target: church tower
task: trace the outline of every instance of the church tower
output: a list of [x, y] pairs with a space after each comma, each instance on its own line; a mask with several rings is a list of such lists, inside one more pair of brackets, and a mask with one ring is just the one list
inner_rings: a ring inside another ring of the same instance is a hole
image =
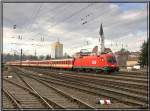
[[103, 53], [105, 48], [104, 43], [104, 34], [102, 24], [101, 24], [99, 33], [100, 35], [98, 43], [98, 55], [102, 54]]

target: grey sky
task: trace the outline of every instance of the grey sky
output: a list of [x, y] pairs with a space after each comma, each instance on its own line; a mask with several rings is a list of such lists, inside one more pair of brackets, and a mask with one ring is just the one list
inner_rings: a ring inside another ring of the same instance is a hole
[[[120, 4], [121, 3], [41, 3], [5, 3], [3, 7], [3, 16], [4, 28], [3, 26], [4, 34], [4, 52], [13, 52], [14, 49], [18, 51], [20, 48], [24, 48], [24, 53], [29, 54], [34, 54], [35, 48], [38, 52], [38, 55], [45, 54], [43, 55], [50, 54], [50, 44], [55, 41], [59, 38], [60, 42], [64, 44], [64, 52], [71, 54], [78, 51], [82, 48], [86, 48], [90, 50], [96, 45], [98, 40], [99, 34], [99, 28], [101, 23], [103, 23], [104, 34], [105, 38], [105, 47], [111, 47], [113, 51], [120, 50], [122, 42], [127, 50], [134, 51], [138, 51], [143, 41], [147, 39], [147, 4], [141, 3], [140, 4], [128, 3], [129, 4], [124, 3]], [[18, 39], [18, 35], [22, 35], [23, 39], [21, 40]], [[45, 41], [43, 42], [40, 41], [41, 37], [44, 37]], [[18, 26], [14, 31], [13, 26], [14, 25]], [[87, 40], [89, 41], [89, 45], [85, 45]], [[88, 22], [85, 24], [81, 24], [86, 21]], [[13, 43], [18, 43], [18, 45], [14, 45]]]

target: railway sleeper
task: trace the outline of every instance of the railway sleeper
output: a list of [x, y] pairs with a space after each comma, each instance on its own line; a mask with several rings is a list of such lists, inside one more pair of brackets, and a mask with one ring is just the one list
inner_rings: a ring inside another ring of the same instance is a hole
[[[147, 84], [136, 82], [130, 82], [126, 81], [114, 80], [116, 81], [105, 78], [97, 78], [99, 79], [95, 78], [97, 79], [91, 78], [90, 77], [91, 80], [99, 82], [101, 81], [102, 82], [106, 82], [106, 81], [110, 83], [110, 85], [113, 81], [113, 84], [122, 84], [123, 86], [127, 85], [128, 86], [136, 86], [137, 89], [137, 87], [140, 88], [138, 87], [146, 89], [147, 88]], [[23, 69], [19, 69], [23, 74], [25, 71], [32, 74], [36, 74], [36, 73], [32, 71], [28, 71]], [[71, 75], [71, 77], [75, 77], [77, 78], [75, 79], [82, 79], [82, 77], [84, 77], [86, 76], [80, 75], [80, 78], [78, 78], [76, 76], [78, 75]], [[57, 77], [64, 76], [66, 79], [68, 74], [64, 74], [66, 75], [60, 75]], [[46, 73], [43, 73], [50, 76], [54, 76], [52, 75], [50, 75]], [[87, 79], [87, 80], [90, 78], [87, 77], [83, 79]], [[53, 73], [51, 74], [55, 74], [57, 73]]]
[[91, 93], [95, 95], [96, 93], [96, 95], [100, 95], [111, 98], [111, 99], [115, 99], [115, 100], [119, 101], [128, 105], [135, 105], [133, 106], [137, 105], [135, 106], [139, 105], [137, 106], [141, 105], [139, 106], [145, 106], [146, 104], [142, 102], [138, 102], [132, 99], [131, 99], [124, 97], [122, 98], [121, 96], [113, 95], [115, 94], [111, 95], [109, 94], [111, 93], [101, 92], [96, 90], [84, 88], [79, 88], [78, 86], [80, 85], [76, 86], [73, 86], [69, 84], [60, 83], [55, 81], [55, 83], [53, 80], [53, 82], [49, 80], [41, 79], [42, 80], [55, 84], [61, 85], [66, 87], [70, 87], [75, 89], [88, 93], [86, 92]]
[[[90, 104], [85, 103], [78, 99], [72, 96], [67, 94], [60, 90], [54, 87], [53, 87], [46, 83], [36, 78], [30, 77], [28, 77], [34, 79], [39, 82], [47, 86], [48, 87], [52, 88], [54, 90], [58, 93], [64, 96], [73, 102], [77, 102], [77, 103], [85, 108], [91, 108], [89, 109], [93, 108], [91, 109], [95, 108], [89, 105]], [[25, 76], [25, 75], [24, 74], [24, 76]], [[26, 75], [26, 77], [27, 77], [27, 76]]]
[[[79, 81], [77, 82], [78, 81], [71, 82], [67, 80], [65, 81], [61, 79], [61, 80], [58, 81], [60, 81], [74, 84], [78, 85], [82, 85], [84, 88], [84, 86], [92, 88], [96, 90], [106, 90], [104, 91], [115, 93], [122, 94], [128, 97], [143, 101], [147, 102], [147, 97], [145, 96], [138, 95], [134, 93], [130, 93], [120, 90], [115, 89], [115, 90], [111, 88], [107, 89], [109, 88], [102, 86], [98, 86], [94, 85], [93, 87], [93, 84], [91, 85], [84, 83], [79, 83]], [[58, 80], [59, 79], [56, 79], [54, 80]], [[50, 78], [48, 79], [53, 79], [51, 78]]]
[[[32, 94], [36, 96], [38, 95], [32, 90], [26, 87], [22, 86], [21, 85], [6, 79], [3, 79], [6, 81], [10, 83], [14, 84], [19, 87], [25, 90], [30, 91], [28, 92]], [[63, 109], [63, 106], [59, 105], [58, 104], [54, 102], [49, 99], [45, 98], [47, 97], [42, 97], [45, 99], [50, 103], [52, 103], [55, 107], [56, 105], [58, 109], [59, 108]], [[52, 109], [55, 108], [54, 106]]]

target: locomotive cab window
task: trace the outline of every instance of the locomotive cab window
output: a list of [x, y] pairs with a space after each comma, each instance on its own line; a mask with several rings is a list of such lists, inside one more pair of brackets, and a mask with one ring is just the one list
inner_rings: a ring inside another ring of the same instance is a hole
[[116, 59], [113, 57], [109, 57], [108, 59], [107, 57], [107, 62], [112, 63], [116, 63]]

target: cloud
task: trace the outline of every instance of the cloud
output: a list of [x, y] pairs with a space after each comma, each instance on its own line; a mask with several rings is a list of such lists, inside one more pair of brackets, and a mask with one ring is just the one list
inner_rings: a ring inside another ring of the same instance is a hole
[[[116, 42], [124, 44], [125, 47], [127, 43], [129, 51], [134, 51], [133, 49], [139, 50], [142, 43], [141, 42], [136, 46], [130, 41], [137, 41], [137, 39], [142, 39], [146, 40], [147, 36], [146, 37], [147, 29], [147, 8], [145, 4], [138, 4], [138, 7], [134, 6], [134, 8], [126, 8], [132, 4], [128, 4], [130, 3], [124, 5], [116, 3], [56, 3], [49, 3], [45, 4], [35, 3], [5, 3], [3, 11], [4, 15], [3, 14], [4, 24], [4, 51], [9, 52], [12, 48], [19, 50], [20, 48], [24, 48], [24, 50], [28, 50], [26, 52], [33, 54], [36, 48], [39, 55], [44, 54], [50, 54], [50, 44], [55, 41], [59, 38], [60, 42], [64, 44], [64, 52], [72, 54], [76, 51], [80, 50], [82, 48], [86, 48], [90, 50], [96, 45], [98, 41], [100, 24], [103, 23], [103, 26], [105, 38], [105, 47], [111, 47], [111, 44], [116, 44]], [[121, 45], [116, 46], [112, 47], [113, 52], [121, 49]], [[16, 45], [8, 44], [12, 42], [19, 43], [23, 45]], [[23, 40], [18, 40], [18, 35], [22, 35]], [[13, 26], [15, 23], [17, 27], [14, 31]], [[89, 41], [89, 46], [85, 45], [86, 41]], [[44, 42], [41, 41], [41, 37], [44, 37]], [[86, 20], [87, 24], [83, 24]], [[12, 38], [13, 35], [16, 38]]]

